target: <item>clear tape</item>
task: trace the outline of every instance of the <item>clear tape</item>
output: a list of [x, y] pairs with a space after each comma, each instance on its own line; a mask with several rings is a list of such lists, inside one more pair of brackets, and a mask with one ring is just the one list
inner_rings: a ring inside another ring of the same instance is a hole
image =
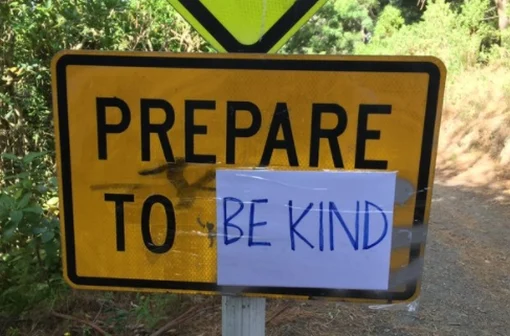
[[[392, 236], [392, 250], [407, 248], [411, 248], [416, 245], [420, 246], [426, 242], [427, 234], [427, 228], [423, 224], [416, 227], [410, 228], [393, 227]], [[407, 265], [390, 273], [389, 290], [398, 290], [399, 287], [414, 283], [421, 278], [423, 267], [423, 258], [417, 258]], [[174, 184], [183, 174], [186, 164], [178, 161], [177, 163], [167, 164], [151, 169], [140, 171], [139, 175], [152, 175], [165, 174], [170, 182]], [[215, 223], [207, 222], [196, 217], [197, 229], [186, 233], [194, 235], [205, 236], [210, 240], [209, 248], [215, 248], [214, 244], [217, 239], [223, 237], [222, 233], [217, 233]], [[397, 178], [395, 193], [395, 206], [404, 206], [416, 193], [411, 183], [405, 179]], [[390, 303], [386, 304], [369, 305], [369, 308], [378, 310], [385, 309], [411, 311], [415, 311], [419, 305], [419, 297], [414, 302], [399, 304]], [[132, 190], [144, 188], [147, 184], [105, 184], [91, 186], [91, 190], [108, 190], [117, 189]], [[208, 187], [207, 184], [215, 180], [215, 170], [221, 167], [216, 166], [205, 173], [205, 183], [195, 185], [196, 190], [202, 190], [206, 189], [213, 192], [216, 191], [215, 187]], [[223, 287], [222, 295], [240, 295], [246, 292], [250, 288], [228, 287]], [[179, 198], [180, 201], [178, 206], [199, 199], [210, 199], [210, 197], [187, 197], [182, 193]], [[244, 169], [257, 170], [267, 170], [267, 167], [249, 167]], [[329, 300], [327, 296], [322, 297], [309, 297], [309, 299], [316, 300]], [[339, 293], [344, 291], [334, 291]], [[236, 167], [238, 170], [243, 168]]]

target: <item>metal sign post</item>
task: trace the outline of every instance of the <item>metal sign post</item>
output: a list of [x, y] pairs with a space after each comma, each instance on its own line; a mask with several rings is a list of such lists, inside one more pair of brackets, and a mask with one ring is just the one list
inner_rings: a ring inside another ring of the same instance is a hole
[[222, 296], [222, 336], [265, 336], [265, 317], [266, 299], [264, 298], [241, 297], [233, 296]]

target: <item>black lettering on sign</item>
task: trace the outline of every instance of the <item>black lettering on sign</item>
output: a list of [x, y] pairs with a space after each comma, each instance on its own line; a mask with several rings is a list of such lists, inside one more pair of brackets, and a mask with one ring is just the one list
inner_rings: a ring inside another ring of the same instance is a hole
[[[131, 120], [130, 111], [126, 102], [118, 98], [97, 97], [96, 100], [97, 128], [98, 158], [100, 160], [107, 160], [107, 134], [121, 133], [127, 129]], [[121, 121], [117, 124], [106, 124], [106, 111], [107, 107], [117, 108], [121, 113]]]
[[[148, 250], [154, 253], [160, 254], [168, 252], [172, 247], [175, 239], [176, 229], [176, 225], [175, 214], [172, 202], [169, 199], [162, 195], [152, 195], [145, 200], [142, 210], [141, 222], [141, 226], [143, 241]], [[155, 204], [161, 204], [164, 208], [167, 218], [166, 222], [167, 226], [165, 239], [162, 245], [156, 245], [152, 239], [150, 228], [150, 217], [152, 209]]]
[[[141, 151], [142, 161], [150, 161], [151, 157], [151, 148], [150, 143], [151, 133], [157, 134], [166, 160], [168, 162], [174, 162], [174, 157], [167, 133], [172, 127], [175, 121], [175, 114], [172, 105], [167, 101], [160, 99], [141, 99], [140, 109], [141, 113]], [[165, 115], [165, 119], [162, 123], [156, 124], [150, 122], [150, 112], [155, 109], [159, 109], [164, 111]]]
[[366, 159], [366, 142], [369, 138], [375, 140], [380, 139], [380, 130], [368, 130], [368, 118], [369, 114], [391, 114], [391, 105], [366, 105], [362, 104], [359, 108], [359, 112], [357, 132], [355, 164], [355, 168], [368, 169], [387, 169], [388, 163], [386, 160], [372, 160]]
[[216, 163], [216, 156], [207, 154], [195, 154], [194, 135], [199, 134], [207, 135], [207, 126], [203, 125], [196, 125], [194, 122], [195, 110], [199, 109], [202, 110], [215, 110], [216, 106], [215, 101], [206, 100], [185, 100], [185, 154], [186, 162], [191, 163]]
[[129, 202], [134, 202], [134, 194], [114, 194], [106, 193], [104, 196], [105, 201], [111, 201], [115, 203], [115, 210], [116, 232], [116, 245], [117, 251], [125, 251], [125, 233], [124, 226], [125, 228], [124, 209], [124, 203]]
[[[260, 166], [265, 166], [269, 165], [271, 158], [274, 149], [284, 149], [287, 151], [288, 161], [290, 166], [297, 166], [299, 165], [294, 141], [289, 116], [288, 109], [286, 103], [280, 103], [277, 103], [266, 141], [263, 153], [260, 162]], [[278, 134], [280, 127], [283, 134], [283, 139], [279, 140], [277, 138]]]
[[[235, 152], [236, 138], [244, 137], [246, 138], [255, 135], [261, 127], [261, 114], [259, 108], [253, 103], [247, 102], [227, 101], [227, 114], [226, 137], [226, 164], [235, 164]], [[236, 128], [236, 122], [238, 111], [245, 111], [250, 113], [252, 118], [252, 122], [250, 126], [246, 128]]]
[[[312, 111], [311, 134], [309, 166], [312, 167], [318, 167], [319, 158], [320, 140], [322, 138], [328, 139], [329, 144], [333, 161], [336, 168], [343, 168], [343, 162], [339, 144], [338, 137], [347, 129], [347, 114], [344, 108], [336, 104], [312, 104]], [[333, 128], [327, 129], [321, 129], [321, 121], [322, 115], [327, 113], [336, 115], [337, 119], [337, 123]]]

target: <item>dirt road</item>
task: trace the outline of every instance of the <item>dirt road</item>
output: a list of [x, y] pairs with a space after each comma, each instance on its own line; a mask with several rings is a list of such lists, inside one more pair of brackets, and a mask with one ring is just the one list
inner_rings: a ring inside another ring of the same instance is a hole
[[[449, 186], [438, 179], [435, 186], [426, 253], [422, 295], [416, 311], [381, 311], [353, 305], [319, 302], [270, 302], [267, 313], [267, 334], [273, 336], [322, 335], [326, 336], [373, 335], [404, 336], [439, 335], [479, 336], [484, 335], [510, 335], [510, 204], [495, 200], [494, 190], [489, 194], [480, 188], [465, 188], [461, 186]], [[221, 318], [218, 306], [213, 313], [179, 330], [175, 330], [175, 335], [219, 335]]]

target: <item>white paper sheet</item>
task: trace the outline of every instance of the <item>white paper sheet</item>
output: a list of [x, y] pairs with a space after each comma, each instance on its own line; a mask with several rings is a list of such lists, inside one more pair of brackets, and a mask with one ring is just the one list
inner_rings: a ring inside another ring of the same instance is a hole
[[228, 286], [248, 286], [383, 290], [388, 288], [390, 266], [391, 244], [396, 177], [396, 172], [285, 171], [257, 170], [218, 170], [216, 174], [217, 202], [217, 214], [218, 284]]

